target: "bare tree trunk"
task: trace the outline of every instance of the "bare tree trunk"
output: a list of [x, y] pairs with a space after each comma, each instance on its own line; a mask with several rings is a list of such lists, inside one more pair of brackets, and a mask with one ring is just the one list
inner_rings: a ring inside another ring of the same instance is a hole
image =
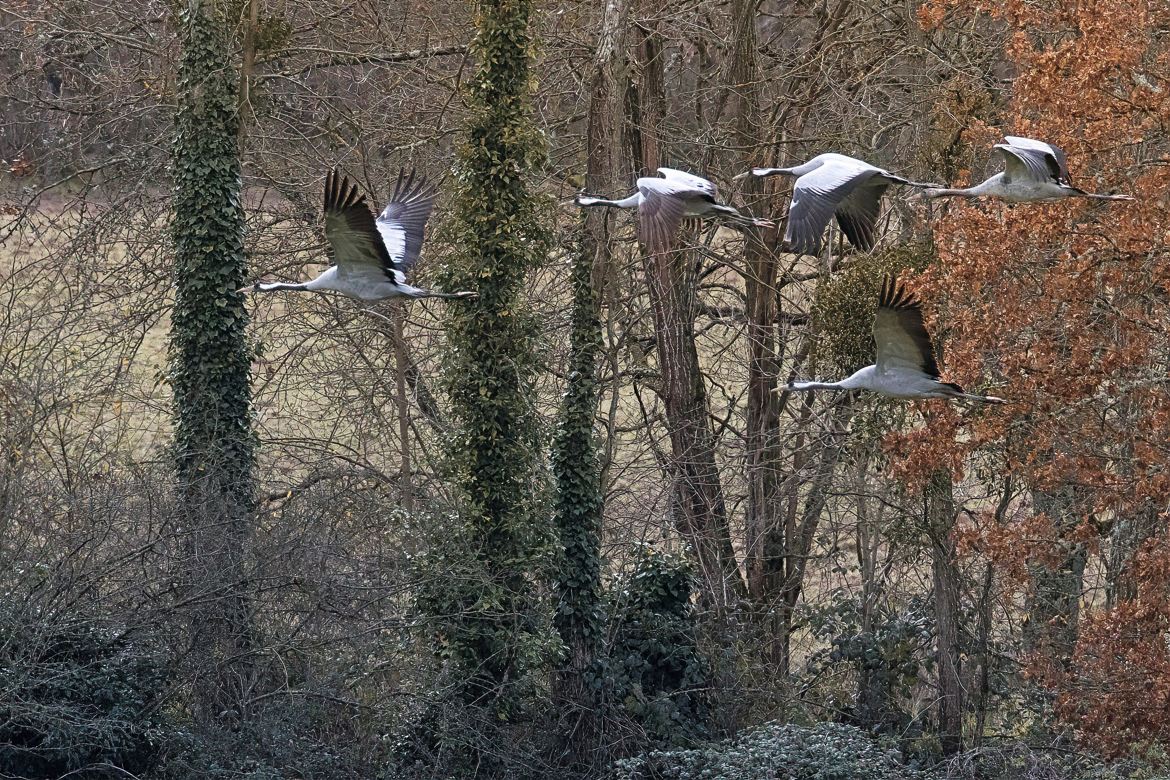
[[[400, 302], [384, 306], [385, 315], [373, 308], [365, 310], [373, 326], [389, 343], [395, 357], [395, 394], [400, 452], [399, 471], [397, 482], [399, 493], [399, 504], [408, 514], [414, 511], [413, 471], [410, 438], [410, 402], [408, 386], [412, 383], [411, 372], [417, 373], [417, 368], [411, 361], [404, 335], [405, 311]], [[411, 553], [417, 552], [414, 539], [410, 539]]]
[[993, 608], [992, 599], [995, 580], [995, 565], [988, 560], [981, 582], [978, 601], [976, 606], [978, 619], [975, 651], [978, 663], [977, 675], [973, 673], [973, 687], [974, 691], [972, 708], [975, 715], [975, 724], [970, 743], [973, 748], [982, 747], [990, 701], [990, 677], [992, 660], [991, 643], [991, 634], [993, 627]]
[[241, 46], [242, 58], [238, 90], [239, 118], [239, 138], [242, 143], [249, 127], [254, 118], [254, 113], [251, 100], [251, 83], [254, 71], [257, 51], [257, 37], [259, 13], [259, 0], [248, 0], [245, 8], [247, 18], [240, 21], [243, 31]]
[[407, 374], [409, 362], [404, 335], [405, 312], [403, 306], [397, 305], [392, 313], [393, 325], [393, 342], [395, 355], [397, 408], [399, 435], [400, 457], [399, 489], [402, 509], [409, 514], [414, 512], [410, 433], [410, 403], [407, 390]]
[[[755, 601], [763, 603], [769, 592], [767, 573], [775, 570], [778, 560], [767, 555], [765, 537], [781, 528], [780, 477], [778, 466], [781, 461], [779, 396], [774, 392], [780, 368], [776, 347], [777, 300], [775, 294], [778, 256], [774, 245], [775, 231], [771, 231], [772, 246], [766, 246], [758, 228], [747, 232], [744, 262], [747, 270], [745, 278], [748, 355], [747, 443], [746, 462], [748, 493], [746, 513], [746, 562], [748, 590]], [[757, 164], [755, 147], [761, 137], [755, 21], [759, 0], [735, 0], [732, 4], [732, 50], [729, 76], [734, 145], [743, 151], [737, 162], [743, 171]], [[743, 193], [749, 207], [763, 199], [762, 180], [749, 176], [744, 182]]]
[[1087, 552], [1084, 543], [1074, 538], [1074, 532], [1082, 519], [1078, 508], [1081, 504], [1077, 489], [1071, 485], [1063, 485], [1053, 489], [1032, 491], [1034, 509], [1051, 519], [1055, 533], [1053, 552], [1057, 558], [1055, 567], [1041, 562], [1032, 566], [1032, 591], [1028, 600], [1028, 620], [1024, 627], [1024, 641], [1026, 650], [1054, 661], [1062, 670], [1071, 656], [1078, 634], [1079, 610]]
[[790, 674], [792, 624], [796, 606], [802, 593], [805, 574], [819, 524], [827, 504], [829, 490], [846, 442], [856, 394], [848, 393], [830, 407], [827, 414], [830, 428], [824, 439], [819, 442], [816, 454], [806, 460], [802, 457], [797, 463], [814, 463], [811, 474], [803, 465], [796, 467], [780, 487], [781, 495], [794, 496], [804, 486], [806, 490], [804, 501], [796, 512], [797, 503], [793, 501], [784, 523], [766, 536], [765, 551], [780, 551], [770, 556], [766, 582], [769, 588], [769, 600], [774, 612], [772, 660], [780, 674]]
[[[860, 577], [861, 634], [872, 634], [875, 629], [878, 605], [884, 591], [884, 581], [889, 572], [889, 566], [878, 568], [884, 551], [889, 556], [893, 543], [887, 544], [876, 517], [871, 516], [871, 502], [878, 503], [867, 493], [866, 486], [872, 461], [870, 452], [860, 452], [855, 464], [857, 474], [854, 482], [856, 494], [856, 537], [858, 572]], [[887, 729], [891, 724], [893, 712], [890, 693], [891, 689], [886, 671], [865, 663], [858, 671], [856, 716], [857, 724], [865, 730], [874, 732]]]
[[963, 692], [959, 635], [960, 579], [952, 536], [956, 514], [950, 473], [942, 469], [932, 474], [924, 492], [925, 522], [930, 541], [936, 629], [936, 659], [938, 679], [938, 733], [943, 753], [948, 756], [962, 750]]
[[[780, 267], [782, 228], [749, 232], [744, 255], [748, 357], [746, 428], [746, 471], [748, 498], [745, 515], [747, 588], [770, 636], [769, 658], [780, 674], [788, 674], [793, 612], [802, 592], [807, 559], [845, 439], [845, 427], [852, 414], [852, 398], [833, 407], [830, 434], [799, 447], [789, 476], [780, 467], [784, 451], [780, 433], [784, 397], [775, 393], [783, 361], [784, 329], [777, 288]], [[808, 76], [791, 77], [785, 91], [801, 98], [787, 101], [769, 117], [761, 103], [756, 29], [760, 0], [733, 0], [731, 7], [732, 47], [729, 63], [727, 108], [731, 111], [732, 146], [741, 151], [735, 163], [740, 170], [773, 162], [776, 133], [803, 124], [809, 105], [807, 95], [816, 85]], [[776, 213], [778, 206], [775, 189], [766, 201], [764, 181], [750, 176], [741, 184], [749, 212]], [[826, 46], [850, 8], [848, 0], [837, 4], [826, 17], [808, 56]], [[807, 406], [798, 425], [807, 430], [814, 422]], [[815, 469], [811, 478], [804, 472], [807, 463]]]
[[[715, 438], [711, 426], [705, 387], [700, 370], [693, 326], [695, 313], [693, 269], [683, 252], [665, 252], [656, 254], [642, 254], [656, 334], [660, 378], [659, 392], [664, 404], [671, 440], [673, 477], [680, 510], [676, 521], [681, 534], [690, 544], [703, 579], [703, 595], [719, 612], [746, 593], [733, 550], [720, 478], [715, 457]], [[663, 67], [660, 44], [654, 32], [638, 27], [639, 42], [637, 49], [642, 78], [630, 107], [634, 111], [629, 136], [638, 163], [645, 172], [655, 170], [661, 162], [657, 136], [663, 116]]]
[[[982, 577], [976, 609], [978, 619], [975, 646], [970, 653], [977, 665], [977, 672], [973, 672], [973, 699], [971, 708], [975, 716], [975, 723], [969, 743], [972, 748], [979, 748], [983, 743], [991, 698], [991, 671], [994, 661], [991, 645], [991, 639], [994, 626], [993, 602], [996, 570], [996, 563], [989, 559]], [[994, 515], [997, 526], [1001, 527], [1005, 524], [1008, 510], [1014, 496], [1012, 474], [1005, 477], [1001, 496]]]

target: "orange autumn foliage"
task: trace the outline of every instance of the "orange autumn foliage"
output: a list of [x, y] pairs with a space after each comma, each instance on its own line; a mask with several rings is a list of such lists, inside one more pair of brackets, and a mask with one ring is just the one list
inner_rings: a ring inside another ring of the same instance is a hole
[[1084, 741], [1114, 756], [1158, 742], [1165, 744], [1170, 734], [1170, 601], [1166, 596], [1170, 586], [1170, 554], [1164, 537], [1151, 542], [1136, 555], [1130, 567], [1138, 592], [1112, 609], [1093, 611], [1085, 620], [1074, 666], [1067, 672], [1054, 676], [1052, 682], [1058, 691], [1057, 712], [1064, 721], [1073, 724]]
[[[969, 417], [962, 425], [941, 425], [892, 440], [905, 479], [912, 484], [938, 466], [940, 453], [982, 453], [1039, 490], [1074, 484], [1082, 499], [1075, 536], [1102, 534], [1093, 544], [1108, 544], [1107, 530], [1155, 506], [1142, 551], [1124, 564], [1133, 586], [1114, 606], [1087, 608], [1075, 652], [1067, 667], [1043, 678], [1057, 693], [1058, 711], [1086, 743], [1114, 754], [1147, 739], [1170, 740], [1170, 543], [1165, 512], [1170, 491], [1170, 187], [1170, 46], [1154, 32], [1170, 27], [1170, 3], [1138, 0], [995, 0], [927, 0], [918, 16], [924, 29], [945, 31], [948, 25], [982, 13], [1008, 29], [1006, 55], [1016, 74], [1007, 103], [993, 124], [969, 121], [962, 138], [976, 149], [988, 149], [1006, 133], [1054, 142], [1068, 153], [1073, 183], [1091, 191], [1132, 193], [1135, 201], [1103, 204], [1082, 200], [1011, 206], [994, 201], [954, 202], [935, 207], [934, 232], [939, 260], [915, 285], [944, 324], [947, 377], [961, 383], [991, 382], [987, 390], [1014, 400], [1010, 405]], [[1043, 517], [1023, 510], [1003, 524], [972, 522], [960, 529], [960, 549], [976, 549], [1015, 576], [1044, 559], [1043, 538], [1031, 545]]]

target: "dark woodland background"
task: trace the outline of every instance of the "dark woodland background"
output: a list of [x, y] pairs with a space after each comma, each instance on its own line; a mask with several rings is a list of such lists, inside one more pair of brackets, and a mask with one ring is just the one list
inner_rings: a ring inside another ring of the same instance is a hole
[[[1160, 0], [873, 0], [481, 0], [314, 2], [310, 0], [2, 1], [0, 25], [0, 778], [911, 778], [1165, 778], [1170, 737], [1170, 391], [1170, 219], [1170, 5]], [[618, 197], [660, 164], [706, 174], [738, 208], [783, 222], [791, 181], [732, 180], [754, 165], [791, 165], [828, 150], [853, 155], [919, 181], [979, 181], [1004, 132], [1042, 138], [1066, 149], [1077, 185], [1135, 195], [1128, 204], [931, 203], [891, 192], [878, 249], [859, 255], [835, 233], [819, 258], [782, 254], [779, 231], [690, 225], [672, 256], [643, 256], [628, 213], [581, 215], [570, 199], [582, 189]], [[321, 180], [336, 165], [381, 203], [401, 166], [418, 168], [443, 187], [416, 276], [421, 284], [480, 290], [478, 301], [373, 304], [298, 293], [251, 298], [235, 291], [255, 278], [302, 280], [322, 262]], [[885, 274], [898, 273], [922, 298], [948, 378], [1013, 401], [989, 410], [843, 394], [775, 394], [792, 376], [831, 378], [870, 362], [874, 299]]]

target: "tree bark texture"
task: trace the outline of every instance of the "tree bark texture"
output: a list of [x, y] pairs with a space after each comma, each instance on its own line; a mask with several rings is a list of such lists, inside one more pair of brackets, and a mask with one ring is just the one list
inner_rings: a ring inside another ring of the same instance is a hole
[[[722, 487], [715, 456], [715, 439], [710, 422], [709, 409], [695, 342], [695, 275], [685, 250], [657, 253], [643, 252], [643, 262], [654, 322], [660, 380], [658, 388], [670, 430], [672, 469], [678, 509], [676, 524], [681, 536], [689, 543], [701, 574], [704, 598], [719, 612], [738, 600], [746, 593], [733, 550]], [[640, 81], [635, 92], [630, 137], [636, 165], [645, 173], [651, 174], [661, 163], [659, 131], [663, 115], [661, 46], [654, 31], [637, 26]]]
[[930, 542], [936, 631], [936, 660], [938, 680], [938, 694], [937, 717], [940, 742], [944, 755], [951, 755], [962, 750], [962, 717], [964, 704], [959, 633], [960, 613], [960, 573], [955, 557], [953, 534], [956, 513], [950, 473], [941, 469], [932, 475], [925, 489], [925, 522]]
[[[777, 311], [776, 282], [778, 259], [775, 231], [748, 230], [744, 256], [748, 355], [747, 440], [746, 466], [748, 486], [745, 559], [749, 594], [759, 604], [776, 592], [780, 557], [773, 554], [777, 547], [775, 536], [783, 533], [779, 464], [782, 458], [779, 396], [774, 392], [780, 370], [777, 348]], [[735, 0], [732, 4], [732, 50], [728, 77], [735, 146], [743, 150], [737, 165], [745, 171], [758, 163], [756, 148], [764, 125], [760, 118], [755, 20], [759, 0]], [[744, 180], [743, 193], [750, 214], [763, 197], [762, 180], [750, 176]]]

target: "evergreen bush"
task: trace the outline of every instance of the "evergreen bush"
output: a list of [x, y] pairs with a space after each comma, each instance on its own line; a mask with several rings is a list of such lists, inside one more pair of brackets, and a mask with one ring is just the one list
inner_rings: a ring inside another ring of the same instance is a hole
[[709, 663], [699, 650], [697, 617], [692, 602], [695, 586], [692, 566], [684, 556], [660, 552], [647, 547], [640, 550], [634, 571], [609, 591], [609, 611], [614, 638], [603, 659], [596, 664], [592, 683], [602, 690], [608, 717], [632, 723], [650, 745], [684, 746], [709, 736], [707, 687], [709, 682]]
[[158, 655], [121, 634], [83, 618], [29, 621], [26, 615], [4, 614], [0, 616], [0, 776], [51, 780], [72, 772], [87, 778], [123, 777], [144, 772], [155, 765], [165, 723], [156, 706], [164, 689], [165, 671]]
[[811, 729], [792, 725], [769, 724], [747, 732], [732, 740], [691, 750], [657, 751], [616, 762], [610, 775], [611, 780], [924, 780], [930, 775], [903, 765], [896, 751], [883, 747], [857, 728], [840, 724], [822, 723]]

